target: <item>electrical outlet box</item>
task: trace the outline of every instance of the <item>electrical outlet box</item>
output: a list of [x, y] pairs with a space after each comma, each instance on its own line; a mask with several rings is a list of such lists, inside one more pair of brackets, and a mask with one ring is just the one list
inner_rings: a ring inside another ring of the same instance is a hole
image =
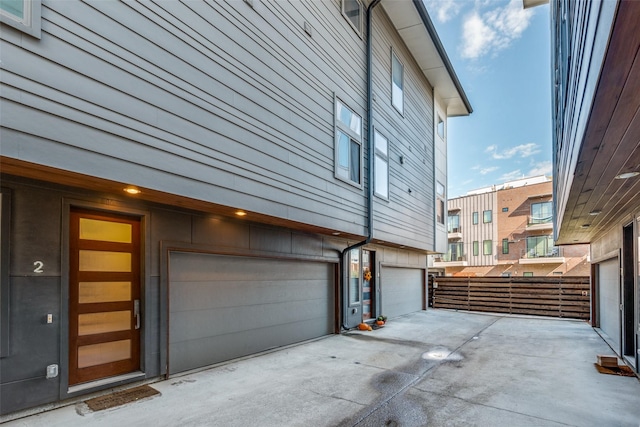
[[51, 364], [53, 365], [48, 365], [46, 369], [46, 378], [49, 379], [54, 378], [58, 376], [58, 365], [56, 364]]

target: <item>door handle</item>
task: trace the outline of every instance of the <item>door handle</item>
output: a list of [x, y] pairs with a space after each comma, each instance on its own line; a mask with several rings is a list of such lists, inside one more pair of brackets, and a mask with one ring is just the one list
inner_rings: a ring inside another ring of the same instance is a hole
[[141, 322], [140, 315], [140, 301], [141, 300], [138, 299], [134, 300], [134, 314], [136, 321], [135, 329], [140, 329]]

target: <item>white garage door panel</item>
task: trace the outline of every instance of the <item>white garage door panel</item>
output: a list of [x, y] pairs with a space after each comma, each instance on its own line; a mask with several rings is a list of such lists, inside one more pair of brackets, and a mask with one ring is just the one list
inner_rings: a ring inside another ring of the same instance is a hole
[[423, 310], [424, 306], [424, 271], [420, 269], [382, 267], [381, 306], [381, 313], [389, 317], [394, 317], [418, 311]]
[[607, 334], [611, 341], [612, 346], [618, 351], [620, 351], [620, 312], [619, 308], [620, 304], [619, 294], [620, 290], [619, 273], [619, 263], [618, 258], [606, 261], [599, 264], [598, 273], [598, 302], [599, 322], [601, 330]]
[[207, 254], [172, 252], [170, 256], [169, 299], [169, 371], [173, 373], [184, 371], [329, 334], [334, 332], [335, 305], [334, 266], [328, 263], [224, 256]]

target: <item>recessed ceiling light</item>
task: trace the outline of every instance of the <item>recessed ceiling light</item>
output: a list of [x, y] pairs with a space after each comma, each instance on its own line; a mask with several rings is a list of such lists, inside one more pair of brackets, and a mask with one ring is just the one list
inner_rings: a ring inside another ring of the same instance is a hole
[[589, 211], [589, 215], [595, 216], [600, 214], [601, 212], [601, 210], [597, 210], [598, 209], [594, 210], [593, 209], [590, 213]]
[[246, 216], [247, 214], [247, 213], [241, 210], [239, 210], [234, 213], [238, 216]]
[[333, 232], [332, 235], [337, 236], [341, 234], [340, 232]]
[[134, 187], [127, 187], [123, 190], [129, 194], [133, 195], [140, 194], [141, 192], [138, 188]]
[[628, 179], [640, 175], [640, 172], [626, 172], [628, 173], [623, 173], [616, 176], [614, 177], [617, 179]]

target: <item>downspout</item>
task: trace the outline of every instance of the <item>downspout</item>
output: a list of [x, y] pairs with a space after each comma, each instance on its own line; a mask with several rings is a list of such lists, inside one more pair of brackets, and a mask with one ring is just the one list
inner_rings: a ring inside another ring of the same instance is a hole
[[[369, 5], [367, 9], [366, 25], [367, 39], [366, 44], [367, 68], [366, 72], [367, 84], [367, 124], [368, 130], [367, 135], [368, 163], [367, 186], [367, 235], [366, 239], [348, 247], [341, 251], [340, 256], [340, 277], [342, 296], [346, 296], [345, 269], [344, 271], [345, 259], [345, 254], [352, 250], [365, 245], [371, 242], [373, 235], [373, 199], [374, 195], [373, 184], [373, 168], [374, 164], [373, 145], [373, 128], [372, 124], [373, 116], [373, 111], [372, 66], [373, 61], [372, 44], [372, 14], [373, 10], [382, 0], [373, 0]], [[343, 301], [342, 328], [347, 329], [349, 328], [343, 323], [347, 316], [348, 305], [348, 301]]]

